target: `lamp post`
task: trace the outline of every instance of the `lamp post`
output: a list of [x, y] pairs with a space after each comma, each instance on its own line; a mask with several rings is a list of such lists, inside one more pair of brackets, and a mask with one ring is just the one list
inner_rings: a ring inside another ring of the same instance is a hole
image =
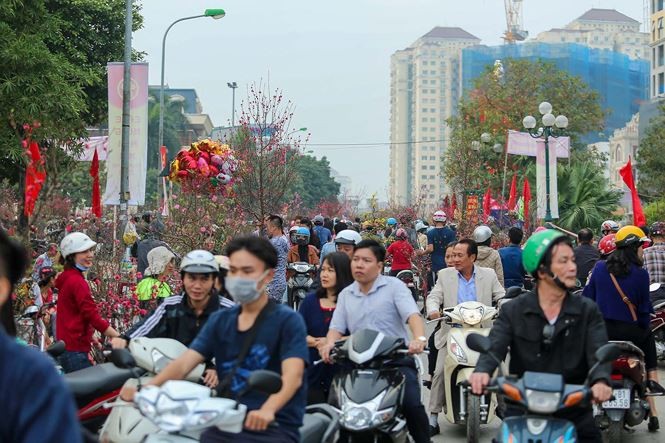
[[[160, 150], [163, 145], [164, 117], [164, 85], [165, 63], [165, 47], [167, 35], [173, 26], [178, 23], [184, 21], [204, 17], [209, 17], [215, 19], [222, 19], [225, 15], [225, 11], [222, 9], [206, 9], [203, 14], [181, 18], [171, 23], [164, 33], [162, 41], [162, 49], [161, 72], [159, 104], [160, 105], [159, 112], [158, 146]], [[161, 154], [160, 156], [160, 162], [161, 160]]]
[[568, 118], [564, 115], [559, 115], [555, 117], [552, 111], [552, 105], [548, 102], [542, 102], [539, 106], [539, 111], [542, 116], [542, 127], [535, 129], [537, 124], [536, 118], [530, 115], [523, 118], [523, 125], [532, 138], [544, 138], [545, 150], [546, 192], [546, 207], [545, 222], [552, 222], [550, 202], [550, 196], [549, 141], [549, 137], [557, 138], [563, 134], [568, 125]]
[[235, 125], [235, 93], [238, 86], [236, 82], [227, 82], [227, 86], [232, 89], [232, 114], [231, 127], [233, 128]]

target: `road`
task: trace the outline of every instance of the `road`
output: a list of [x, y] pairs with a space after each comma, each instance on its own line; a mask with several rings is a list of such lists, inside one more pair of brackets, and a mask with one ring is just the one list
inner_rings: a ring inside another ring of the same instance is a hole
[[[660, 414], [661, 430], [656, 433], [652, 433], [648, 432], [646, 422], [635, 428], [635, 432], [631, 433], [624, 433], [624, 441], [632, 443], [654, 443], [658, 442], [661, 443], [665, 441], [665, 397], [656, 397], [656, 407]], [[466, 436], [465, 428], [461, 426], [450, 424], [442, 414], [439, 419], [439, 424], [442, 432], [431, 440], [435, 443], [466, 442]], [[499, 429], [501, 422], [497, 417], [494, 421], [481, 429], [481, 442], [490, 442], [497, 433]], [[661, 361], [659, 372], [660, 381], [665, 383], [665, 366]], [[425, 405], [428, 405], [429, 394], [429, 390], [424, 388]], [[433, 328], [428, 325], [427, 332], [430, 333]], [[427, 363], [426, 359], [421, 359], [425, 366], [426, 368]]]

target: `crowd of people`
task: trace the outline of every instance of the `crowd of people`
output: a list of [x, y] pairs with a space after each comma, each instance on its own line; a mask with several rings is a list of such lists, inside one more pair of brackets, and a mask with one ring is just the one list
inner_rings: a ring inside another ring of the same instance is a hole
[[[190, 251], [181, 258], [159, 238], [164, 226], [151, 218], [132, 220], [123, 233], [141, 278], [132, 295], [147, 313], [127, 330], [118, 330], [99, 314], [86, 275], [94, 268], [97, 243], [84, 232], [70, 232], [36, 259], [31, 270], [24, 250], [4, 232], [0, 232], [0, 359], [13, 364], [0, 364], [0, 403], [9, 407], [0, 419], [0, 441], [80, 441], [71, 396], [45, 357], [17, 343], [11, 295], [16, 284], [28, 274], [34, 281], [32, 292], [36, 306], [58, 300], [51, 316], [49, 336], [65, 342], [66, 350], [59, 361], [67, 374], [93, 365], [88, 353], [100, 335], [107, 338], [113, 348], [125, 348], [136, 337], [163, 337], [177, 340], [190, 348], [149, 382], [157, 387], [168, 380], [181, 379], [197, 365], [206, 364], [204, 384], [231, 398], [246, 388], [248, 373], [266, 368], [281, 374], [283, 386], [272, 396], [249, 393], [240, 399], [249, 410], [242, 434], [229, 434], [215, 428], [205, 432], [201, 441], [297, 442], [306, 404], [326, 402], [337, 367], [330, 355], [335, 342], [361, 329], [373, 329], [388, 336], [404, 338], [412, 355], [420, 354], [429, 346], [429, 405], [421, 404], [421, 385], [413, 357], [406, 357], [396, 364], [405, 379], [403, 411], [411, 438], [421, 443], [440, 432], [438, 416], [445, 408], [443, 365], [448, 327], [443, 323], [427, 338], [424, 320], [441, 318], [441, 310], [469, 300], [495, 306], [510, 287], [528, 288], [518, 298], [503, 305], [490, 333], [493, 354], [502, 360], [510, 353], [510, 373], [519, 376], [528, 370], [562, 374], [566, 383], [582, 384], [595, 360], [594, 351], [610, 340], [630, 340], [644, 352], [650, 392], [665, 392], [658, 379], [655, 343], [648, 325], [653, 309], [649, 294], [649, 283], [665, 283], [665, 222], [652, 224], [648, 237], [642, 228], [608, 221], [601, 225], [602, 238], [595, 244], [592, 229], [582, 229], [574, 239], [556, 229], [538, 228], [528, 239], [518, 226], [507, 229], [509, 244], [495, 250], [496, 232], [488, 225], [478, 225], [469, 237], [461, 236], [443, 211], [436, 211], [429, 219], [403, 223], [389, 217], [384, 226], [328, 217], [294, 217], [289, 226], [278, 214], [265, 217], [253, 234], [230, 239], [222, 254], [202, 249]], [[304, 262], [315, 266], [314, 284], [296, 312], [287, 305], [289, 263]], [[428, 268], [422, 309], [397, 275], [425, 257]], [[589, 408], [573, 408], [563, 417], [575, 422], [580, 441], [602, 441]], [[607, 401], [612, 394], [609, 368], [602, 365], [589, 381], [595, 402]], [[483, 355], [470, 381], [475, 394], [484, 392], [497, 363]], [[656, 405], [650, 401], [649, 431], [659, 429]], [[175, 269], [179, 269], [181, 290], [170, 285]], [[136, 390], [125, 387], [121, 397], [131, 401]], [[509, 405], [502, 413], [504, 417], [521, 413]], [[326, 364], [312, 364], [321, 358]]]

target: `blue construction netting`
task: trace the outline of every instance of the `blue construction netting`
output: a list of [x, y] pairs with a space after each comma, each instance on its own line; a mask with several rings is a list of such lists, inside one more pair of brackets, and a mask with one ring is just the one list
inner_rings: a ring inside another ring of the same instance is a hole
[[605, 122], [604, 136], [596, 133], [585, 136], [585, 142], [596, 142], [611, 136], [614, 130], [623, 127], [639, 109], [640, 105], [648, 100], [650, 68], [648, 60], [632, 60], [625, 54], [609, 50], [597, 49], [574, 43], [553, 44], [536, 42], [523, 43], [525, 44], [496, 46], [497, 47], [477, 46], [464, 49], [462, 56], [463, 63], [462, 76], [465, 94], [473, 85], [473, 80], [485, 72], [487, 66], [493, 66], [496, 60], [515, 59], [541, 60], [554, 63], [558, 68], [581, 78], [600, 95], [602, 109], [609, 112]]

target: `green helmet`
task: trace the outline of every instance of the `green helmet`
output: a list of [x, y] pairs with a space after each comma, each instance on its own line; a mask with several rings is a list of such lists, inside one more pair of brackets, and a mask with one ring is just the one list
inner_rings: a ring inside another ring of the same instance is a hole
[[552, 229], [548, 229], [543, 231], [535, 233], [528, 239], [524, 246], [522, 253], [522, 261], [525, 271], [530, 275], [534, 277], [537, 270], [550, 247], [555, 240], [565, 236], [564, 234]]

